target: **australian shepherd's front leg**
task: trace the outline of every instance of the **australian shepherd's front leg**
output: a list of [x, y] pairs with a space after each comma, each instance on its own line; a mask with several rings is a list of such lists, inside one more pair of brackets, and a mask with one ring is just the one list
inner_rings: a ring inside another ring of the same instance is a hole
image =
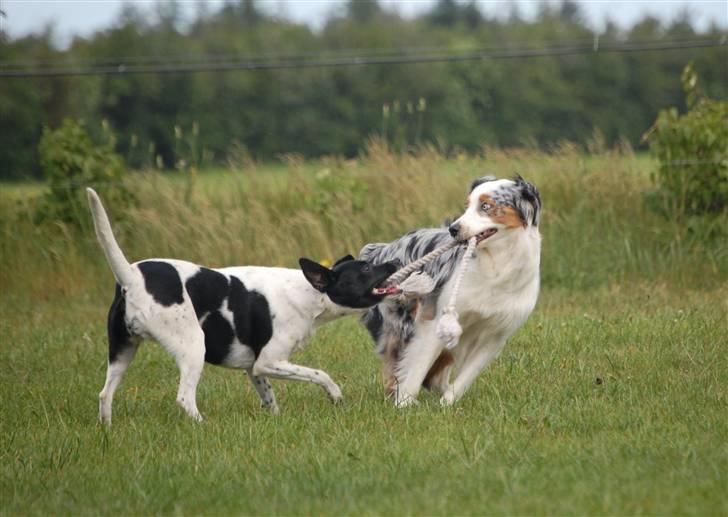
[[417, 333], [404, 350], [400, 359], [395, 368], [396, 385], [394, 395], [396, 407], [406, 407], [415, 403], [419, 392], [428, 373], [444, 349], [444, 344], [438, 338], [435, 332], [436, 320], [426, 320], [418, 323]]
[[505, 345], [505, 339], [494, 339], [485, 337], [482, 342], [461, 339], [461, 344], [454, 350], [458, 373], [453, 383], [447, 387], [440, 400], [441, 404], [447, 406], [452, 405], [460, 399], [474, 382], [479, 374], [483, 370], [495, 359], [499, 356]]

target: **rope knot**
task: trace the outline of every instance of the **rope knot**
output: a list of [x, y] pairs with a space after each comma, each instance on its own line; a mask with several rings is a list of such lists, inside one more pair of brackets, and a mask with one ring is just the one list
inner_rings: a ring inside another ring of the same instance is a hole
[[460, 337], [462, 333], [462, 328], [458, 320], [459, 316], [454, 307], [448, 307], [443, 310], [436, 327], [436, 335], [445, 345], [445, 347], [449, 350], [457, 346]]

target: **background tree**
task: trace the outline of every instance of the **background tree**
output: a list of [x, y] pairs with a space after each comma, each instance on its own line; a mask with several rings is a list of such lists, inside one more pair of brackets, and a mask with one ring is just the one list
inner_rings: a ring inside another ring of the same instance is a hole
[[[257, 159], [272, 159], [281, 153], [297, 152], [310, 157], [326, 154], [356, 155], [371, 133], [381, 133], [400, 149], [430, 141], [475, 150], [484, 145], [514, 146], [528, 142], [546, 146], [564, 139], [584, 143], [598, 127], [609, 145], [622, 137], [639, 147], [641, 135], [664, 106], [684, 107], [679, 78], [682, 67], [692, 60], [706, 94], [718, 100], [728, 97], [728, 47], [635, 53], [593, 53], [525, 59], [507, 59], [407, 65], [331, 67], [283, 70], [62, 77], [0, 80], [0, 178], [38, 175], [37, 146], [42, 126], [57, 127], [65, 116], [81, 119], [92, 137], [98, 137], [104, 120], [118, 136], [118, 150], [133, 168], [158, 164], [173, 168], [179, 160], [179, 132], [186, 136], [196, 127], [195, 143], [216, 161], [224, 162], [232, 145], [243, 146]], [[564, 46], [593, 41], [594, 30], [587, 25], [576, 2], [544, 3], [535, 20], [525, 20], [511, 3], [509, 17], [485, 18], [473, 1], [438, 0], [430, 11], [414, 19], [404, 19], [372, 0], [352, 0], [317, 33], [305, 25], [265, 15], [253, 0], [228, 0], [217, 11], [200, 2], [192, 20], [184, 20], [178, 0], [160, 0], [151, 18], [148, 11], [127, 3], [112, 26], [85, 38], [75, 38], [67, 50], [54, 48], [52, 32], [14, 40], [0, 31], [0, 60], [7, 69], [14, 62], [39, 61], [84, 66], [201, 64], [223, 59], [254, 61], [277, 59], [300, 60], [414, 52], [407, 49], [436, 49], [442, 53], [476, 49], [513, 49]], [[699, 34], [686, 13], [667, 26], [648, 16], [624, 31], [609, 22], [599, 36], [602, 43], [672, 40], [708, 36], [719, 40], [723, 33], [716, 25]]]

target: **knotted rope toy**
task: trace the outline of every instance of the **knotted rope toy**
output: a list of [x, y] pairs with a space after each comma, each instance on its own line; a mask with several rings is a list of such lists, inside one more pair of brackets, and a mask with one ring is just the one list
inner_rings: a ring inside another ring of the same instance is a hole
[[466, 250], [461, 260], [460, 266], [454, 283], [449, 303], [443, 310], [438, 321], [436, 329], [436, 335], [445, 345], [448, 350], [454, 348], [458, 343], [462, 332], [462, 328], [458, 321], [459, 317], [456, 308], [456, 302], [458, 293], [462, 279], [468, 267], [470, 260], [473, 256], [477, 241], [477, 237], [472, 237], [468, 242]]
[[[461, 244], [461, 242], [452, 240], [397, 271], [386, 280], [385, 285], [393, 286], [397, 285], [405, 297], [419, 297], [430, 293], [435, 287], [435, 282], [430, 276], [422, 271], [414, 273], [449, 250]], [[474, 250], [478, 239], [474, 237], [469, 240], [456, 277], [449, 303], [442, 311], [436, 327], [436, 335], [445, 345], [447, 349], [452, 349], [458, 344], [462, 331], [455, 306], [461, 282], [470, 260], [474, 254]]]
[[422, 271], [417, 271], [449, 250], [461, 243], [452, 240], [400, 269], [392, 275], [385, 281], [385, 285], [398, 287], [404, 297], [418, 297], [423, 296], [433, 291], [435, 287], [435, 282], [429, 275]]

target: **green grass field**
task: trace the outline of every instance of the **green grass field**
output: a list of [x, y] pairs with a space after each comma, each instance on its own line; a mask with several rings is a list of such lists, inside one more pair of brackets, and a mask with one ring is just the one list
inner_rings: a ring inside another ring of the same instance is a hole
[[53, 514], [631, 514], [728, 514], [728, 254], [725, 235], [711, 238], [647, 211], [641, 193], [649, 187], [650, 160], [617, 153], [586, 157], [567, 147], [551, 154], [490, 152], [483, 156], [446, 159], [432, 152], [401, 158], [376, 150], [356, 162], [332, 161], [200, 174], [190, 193], [186, 180], [156, 175], [131, 178], [138, 204], [124, 210], [112, 209], [119, 240], [130, 257], [175, 256], [214, 265], [251, 263], [293, 265], [299, 255], [328, 260], [356, 250], [367, 241], [390, 239], [414, 227], [437, 223], [460, 210], [468, 180], [488, 171], [505, 176], [517, 171], [539, 186], [544, 200], [543, 288], [536, 311], [457, 407], [441, 409], [436, 398], [424, 392], [420, 406], [397, 411], [383, 396], [378, 363], [369, 338], [354, 318], [325, 326], [295, 362], [325, 369], [344, 390], [344, 405], [333, 407], [318, 386], [273, 381], [282, 412], [278, 417], [264, 413], [243, 372], [206, 367], [197, 396], [204, 423], [192, 423], [174, 403], [178, 375], [173, 360], [154, 344], [143, 346], [116, 396], [112, 429], [97, 424], [97, 396], [106, 374], [105, 317], [114, 282], [88, 227], [32, 222], [34, 185], [4, 189], [0, 195], [0, 337], [0, 514]]

